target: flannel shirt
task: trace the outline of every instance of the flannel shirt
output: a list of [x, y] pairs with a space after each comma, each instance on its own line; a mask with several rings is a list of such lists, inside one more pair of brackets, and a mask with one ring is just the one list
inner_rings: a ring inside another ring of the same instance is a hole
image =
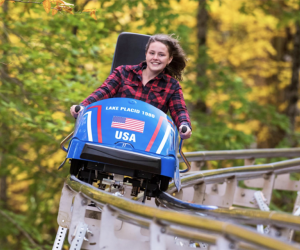
[[166, 113], [170, 110], [171, 116], [178, 129], [180, 125], [188, 125], [191, 129], [191, 124], [189, 116], [183, 96], [182, 89], [178, 81], [167, 74], [163, 72], [151, 80], [144, 86], [142, 82], [142, 70], [148, 67], [144, 61], [138, 65], [125, 65], [117, 67], [113, 72], [106, 80], [106, 81], [81, 103], [81, 105], [86, 106], [94, 102], [104, 99], [115, 97], [120, 97], [131, 98], [141, 100], [152, 105]]

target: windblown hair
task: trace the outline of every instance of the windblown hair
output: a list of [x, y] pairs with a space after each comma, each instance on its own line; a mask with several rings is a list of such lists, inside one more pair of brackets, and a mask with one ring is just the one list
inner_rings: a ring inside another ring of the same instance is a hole
[[161, 34], [157, 34], [150, 37], [148, 42], [146, 45], [146, 52], [148, 51], [150, 44], [157, 41], [163, 43], [168, 49], [169, 55], [173, 58], [170, 64], [166, 66], [165, 73], [168, 74], [178, 80], [182, 80], [182, 75], [183, 71], [186, 66], [187, 59], [185, 53], [180, 45], [178, 40], [172, 37], [172, 35]]

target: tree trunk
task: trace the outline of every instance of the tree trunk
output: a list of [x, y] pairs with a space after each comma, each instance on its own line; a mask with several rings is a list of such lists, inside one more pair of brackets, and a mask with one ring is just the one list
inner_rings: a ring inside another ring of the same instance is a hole
[[0, 179], [0, 200], [2, 205], [1, 206], [1, 207], [6, 208], [7, 208], [7, 200], [8, 202], [7, 195], [7, 179], [6, 181], [7, 177], [5, 176], [1, 176]]
[[[7, 203], [8, 199], [7, 194], [7, 177], [6, 175], [2, 175], [1, 177], [0, 175], [0, 201], [2, 208], [7, 208]], [[2, 35], [0, 32], [0, 42], [3, 44], [8, 43], [9, 41], [7, 33], [7, 27], [6, 22], [5, 22], [8, 11], [8, 1], [5, 1], [2, 6], [4, 17], [2, 25]], [[3, 51], [3, 60], [5, 61], [0, 62], [0, 72], [2, 67], [2, 71], [7, 72], [8, 72], [7, 55], [7, 51]], [[4, 168], [3, 164], [4, 160], [4, 153], [2, 147], [0, 147], [0, 165], [2, 169]], [[2, 143], [4, 144], [0, 145], [1, 146], [5, 146], [4, 139], [3, 141], [4, 135], [1, 134], [5, 131], [2, 124], [0, 127], [0, 138], [2, 138]]]
[[[276, 110], [283, 113], [289, 118], [290, 124], [290, 129], [292, 133], [291, 135], [287, 135], [287, 131], [279, 127], [273, 128], [270, 133], [267, 139], [263, 141], [258, 141], [258, 148], [273, 148], [277, 146], [284, 138], [288, 138], [290, 146], [296, 146], [296, 143], [292, 135], [296, 125], [295, 122], [297, 114], [298, 114], [297, 105], [298, 100], [299, 78], [300, 60], [299, 62], [300, 52], [300, 29], [299, 22], [296, 22], [296, 33], [292, 34], [290, 29], [286, 27], [286, 33], [285, 37], [274, 37], [272, 43], [272, 44], [276, 50], [276, 56], [272, 57], [273, 60], [278, 61], [286, 61], [285, 56], [291, 56], [292, 61], [292, 65], [291, 69], [292, 73], [291, 80], [290, 84], [286, 87], [284, 91], [277, 87], [280, 82], [278, 77], [280, 73], [272, 76], [266, 79], [266, 84], [273, 85], [276, 90], [275, 95], [274, 101], [269, 103], [277, 106], [286, 103], [287, 107], [284, 111]], [[293, 51], [289, 51], [288, 44], [293, 41], [294, 45]]]
[[[299, 21], [296, 21], [296, 32], [294, 38], [294, 49], [293, 53], [292, 72], [291, 82], [290, 84], [286, 89], [286, 100], [288, 104], [285, 112], [288, 117], [289, 117], [290, 123], [290, 127], [292, 134], [295, 130], [295, 124], [297, 113], [298, 115], [297, 103], [299, 99], [298, 95], [299, 87], [299, 81], [300, 59], [300, 25]], [[291, 146], [295, 146], [295, 142], [292, 138], [288, 138], [290, 139]]]
[[[197, 80], [196, 78], [197, 91], [201, 91], [206, 89], [208, 84], [205, 77], [206, 73], [207, 64], [206, 45], [207, 26], [209, 17], [208, 13], [206, 9], [206, 0], [199, 0], [198, 10], [197, 15], [197, 29], [198, 51], [198, 55], [196, 68], [197, 72]], [[195, 111], [199, 112], [207, 113], [207, 106], [205, 102], [204, 98], [200, 98], [190, 106], [191, 111]]]

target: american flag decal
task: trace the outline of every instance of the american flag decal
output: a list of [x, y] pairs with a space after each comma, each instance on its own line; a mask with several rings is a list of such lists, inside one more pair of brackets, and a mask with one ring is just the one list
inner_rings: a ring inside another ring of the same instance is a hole
[[145, 122], [143, 121], [138, 120], [124, 117], [114, 116], [112, 122], [111, 127], [116, 128], [124, 129], [138, 132], [143, 133], [144, 129]]

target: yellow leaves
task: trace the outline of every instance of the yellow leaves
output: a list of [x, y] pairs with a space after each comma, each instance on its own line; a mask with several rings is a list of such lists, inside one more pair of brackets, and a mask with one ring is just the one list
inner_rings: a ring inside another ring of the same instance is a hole
[[51, 6], [50, 0], [44, 0], [43, 2], [43, 6], [47, 14], [50, 12]]
[[94, 64], [92, 63], [86, 63], [85, 65], [84, 63], [84, 68], [88, 71], [93, 71], [94, 69]]
[[38, 68], [34, 71], [38, 74], [43, 74], [44, 73], [44, 69], [42, 68]]
[[0, 0], [0, 6], [6, 1], [4, 0]]
[[123, 7], [123, 11], [125, 9], [124, 13], [121, 13], [121, 17], [118, 18], [118, 22], [122, 25], [125, 25], [131, 22], [132, 18], [130, 11], [130, 8], [126, 6], [128, 8]]
[[[71, 4], [66, 2], [62, 0], [44, 0], [43, 2], [43, 6], [47, 14], [49, 13], [51, 8], [51, 4], [56, 4], [56, 5], [52, 10], [52, 16], [54, 16], [59, 11], [61, 11], [69, 13], [73, 15], [74, 15], [73, 10], [73, 8], [69, 6], [73, 6], [75, 4]], [[0, 1], [4, 1], [5, 0], [0, 0]]]
[[90, 13], [90, 16], [96, 20], [97, 20], [97, 18], [95, 12], [96, 11], [94, 11]]
[[97, 20], [96, 14], [96, 10], [94, 9], [86, 9], [81, 12], [90, 12], [90, 16], [96, 20]]
[[66, 6], [61, 6], [63, 11], [71, 14], [74, 15], [73, 10], [73, 8]]
[[[278, 110], [281, 112], [284, 112], [286, 109], [288, 105], [288, 102], [284, 102], [282, 103], [278, 106]], [[299, 104], [298, 106], [300, 106]]]
[[52, 15], [53, 17], [56, 13], [57, 15], [57, 12], [60, 10], [56, 7], [52, 9]]
[[55, 111], [57, 112], [54, 112], [51, 116], [53, 120], [64, 120], [65, 116], [65, 113], [59, 111]]
[[261, 126], [260, 129], [257, 134], [257, 140], [261, 142], [267, 141], [268, 139], [269, 137], [270, 139], [270, 129], [266, 126]]
[[179, 1], [175, 0], [171, 0], [170, 3], [170, 4], [174, 10], [175, 11], [181, 14], [176, 19], [172, 21], [173, 25], [183, 24], [189, 27], [195, 27], [197, 23], [197, 21], [194, 15], [194, 11], [198, 8], [198, 1], [183, 0]]
[[258, 120], [250, 120], [244, 123], [236, 124], [231, 123], [227, 123], [228, 128], [233, 129], [235, 130], [244, 132], [246, 134], [254, 134], [256, 132], [260, 131], [261, 127], [262, 126], [260, 121]]
[[81, 12], [90, 12], [96, 10], [94, 9], [86, 9]]
[[51, 3], [57, 4], [56, 5], [52, 10], [52, 15], [53, 17], [56, 13], [57, 15], [57, 12], [62, 10], [62, 8], [58, 5], [60, 4], [64, 4], [64, 2], [60, 0], [51, 0]]
[[[207, 38], [207, 44], [209, 44], [209, 55], [217, 62], [228, 63], [240, 68], [241, 64], [244, 68], [246, 63], [250, 64], [254, 63], [254, 59], [259, 58], [268, 58], [270, 54], [272, 55], [276, 55], [276, 51], [273, 46], [272, 39], [275, 36], [281, 36], [277, 28], [278, 20], [276, 17], [263, 13], [259, 8], [253, 9], [254, 15], [246, 15], [240, 12], [239, 9], [242, 5], [243, 1], [234, 1], [224, 0], [220, 6], [216, 1], [210, 3], [212, 19], [218, 22], [218, 27], [215, 31], [213, 28]], [[247, 1], [247, 5], [252, 4], [249, 1]], [[230, 13], [230, 15], [226, 15], [225, 13]], [[246, 68], [250, 68], [247, 64]]]
[[58, 6], [60, 4], [65, 5], [65, 2], [60, 0], [50, 0], [50, 3], [55, 4]]
[[234, 109], [238, 109], [242, 107], [244, 105], [240, 102], [236, 101], [231, 101], [231, 103], [230, 103], [233, 107]]
[[[47, 14], [51, 11], [49, 10], [52, 9], [52, 16], [56, 15], [59, 11], [68, 13], [74, 15], [73, 8], [74, 7], [70, 7], [74, 5], [66, 2], [62, 0], [44, 0], [43, 2], [43, 6]], [[84, 12], [88, 12], [93, 19], [97, 20], [96, 14], [96, 10], [95, 8], [93, 9], [88, 9], [81, 11]], [[0, 0], [0, 7], [4, 2], [6, 0]], [[55, 4], [55, 7], [51, 7], [51, 4]], [[7, 0], [10, 1], [14, 2], [14, 0]]]
[[235, 130], [244, 132], [246, 134], [252, 134], [252, 129], [247, 125], [249, 124], [244, 124], [240, 123], [242, 124], [236, 124], [234, 127]]
[[250, 99], [248, 100], [259, 100], [259, 103], [263, 105], [263, 104], [267, 104], [265, 102], [268, 97], [269, 97], [271, 93], [270, 92], [270, 88], [269, 90], [268, 86], [256, 86], [252, 88], [252, 95], [247, 97]]

